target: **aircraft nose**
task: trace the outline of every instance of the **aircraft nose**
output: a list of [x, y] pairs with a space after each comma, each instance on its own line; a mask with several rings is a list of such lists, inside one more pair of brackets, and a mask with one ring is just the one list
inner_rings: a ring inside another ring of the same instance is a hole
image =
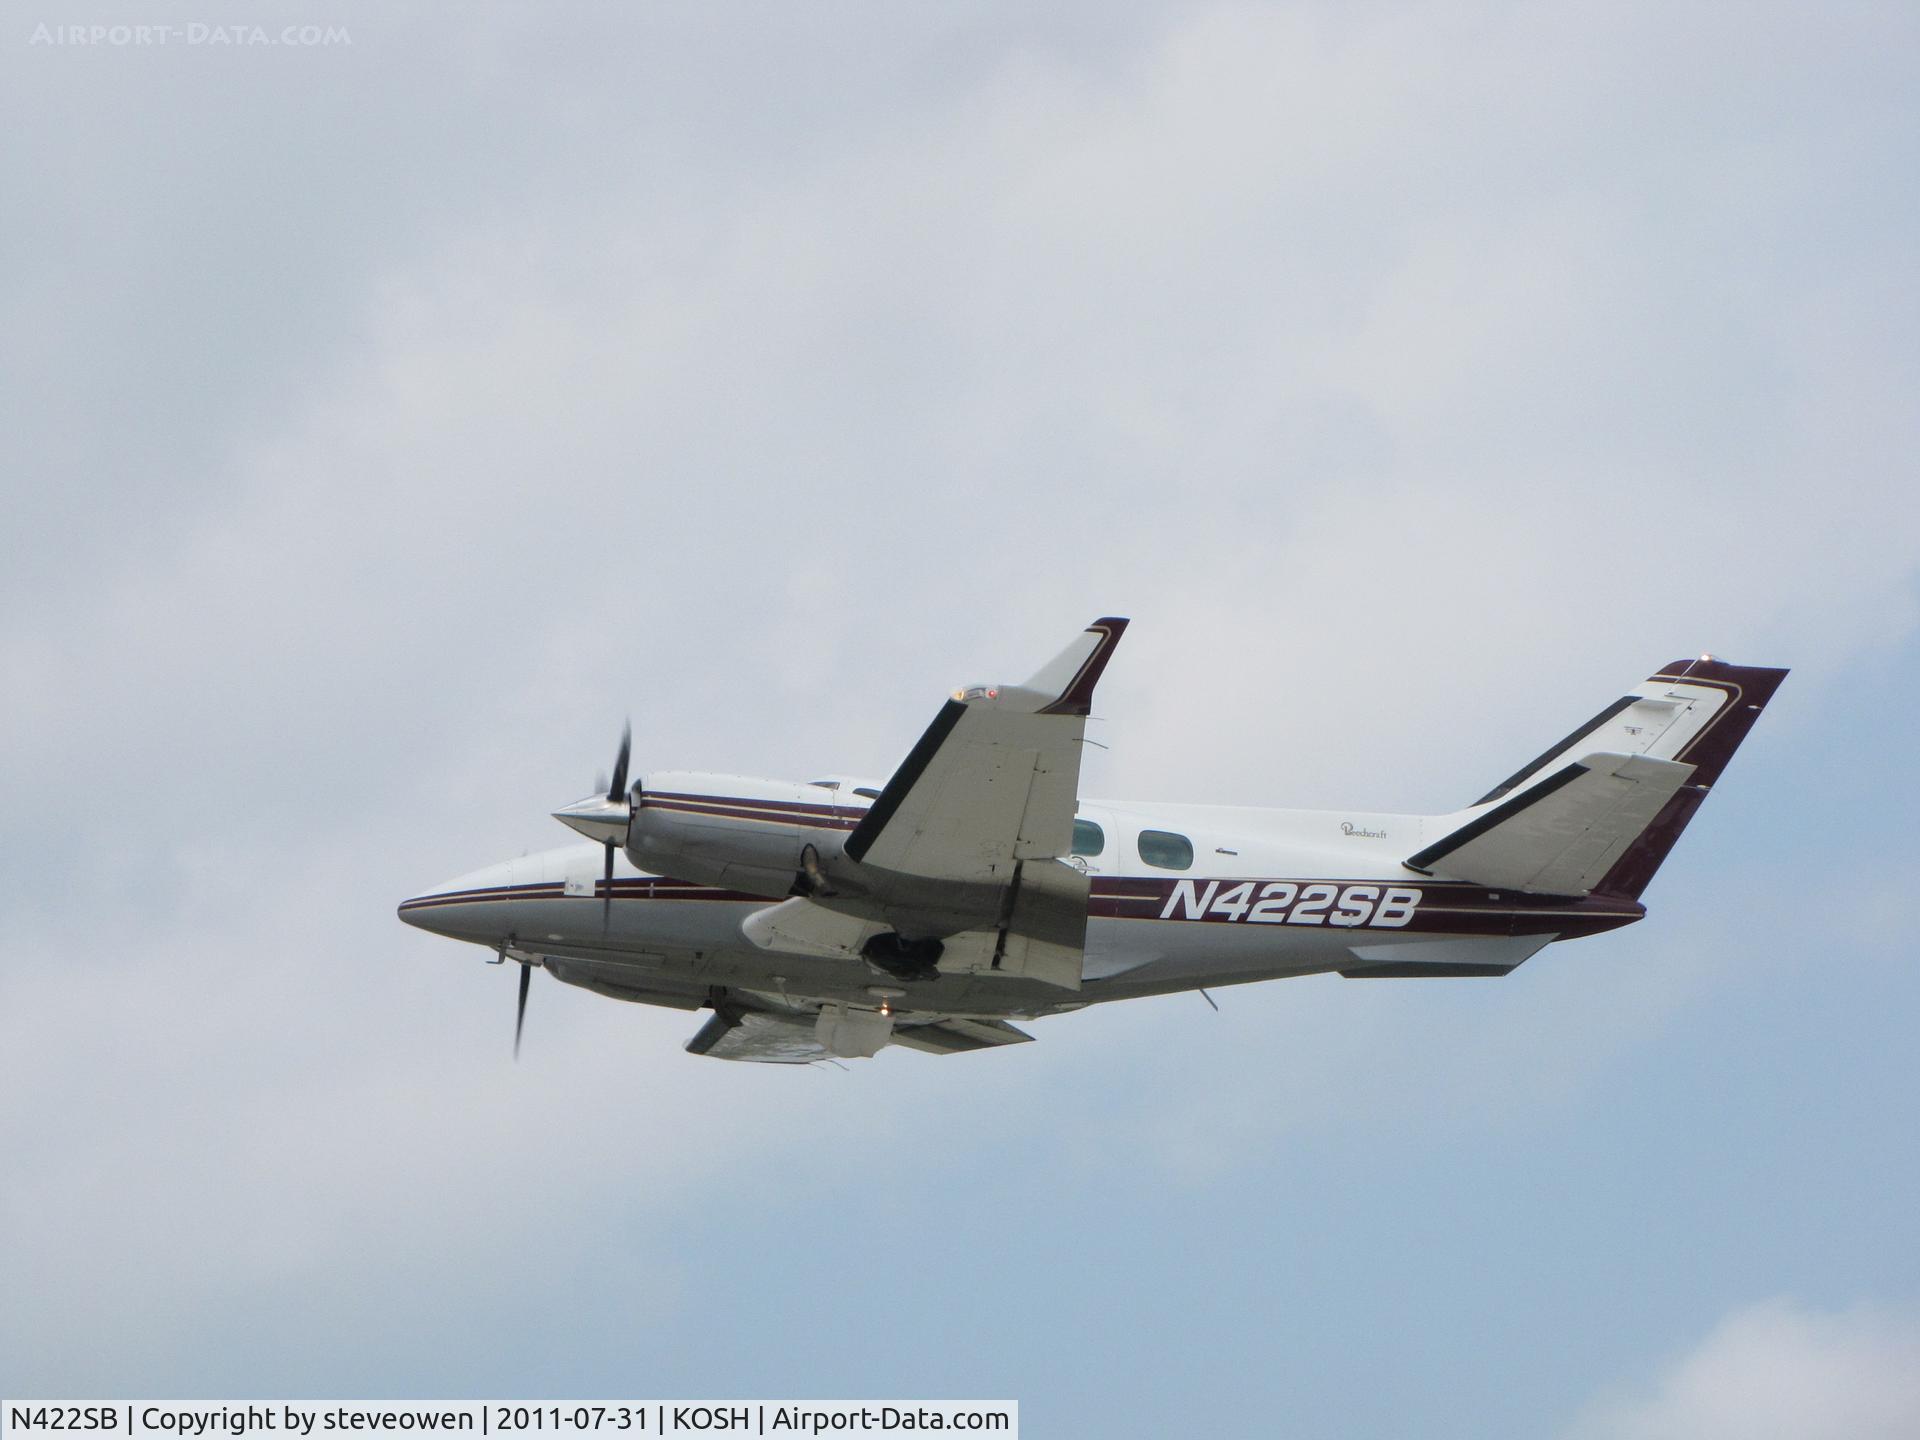
[[456, 939], [495, 943], [511, 931], [511, 912], [515, 889], [514, 864], [510, 862], [467, 873], [402, 901], [398, 908], [398, 918], [410, 925]]
[[436, 892], [429, 891], [417, 896], [409, 897], [400, 903], [397, 910], [398, 918], [407, 924], [436, 933], [444, 933], [443, 922], [436, 914]]

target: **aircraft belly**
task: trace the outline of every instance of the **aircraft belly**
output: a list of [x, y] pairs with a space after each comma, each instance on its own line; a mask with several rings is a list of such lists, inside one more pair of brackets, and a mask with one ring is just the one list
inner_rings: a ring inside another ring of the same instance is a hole
[[740, 919], [767, 904], [764, 900], [616, 900], [608, 911], [604, 930], [602, 901], [587, 896], [521, 902], [514, 907], [517, 936], [526, 948], [538, 950], [542, 944], [575, 943], [594, 950], [616, 952], [623, 949], [707, 953], [738, 943]]
[[615, 904], [614, 942], [677, 958], [673, 968], [684, 975], [690, 957], [698, 955], [694, 970], [708, 984], [873, 1003], [873, 987], [907, 990], [895, 1003], [920, 1009], [1017, 1016], [1069, 1009], [1135, 988], [1151, 990], [1328, 972], [1353, 964], [1356, 940], [1387, 945], [1402, 937], [1344, 930], [1241, 928], [1170, 921], [1090, 920], [1084, 968], [1089, 989], [1079, 996], [1015, 977], [976, 973], [943, 975], [933, 981], [896, 982], [858, 961], [757, 948], [744, 942], [738, 925], [765, 902], [718, 903], [653, 901], [630, 921]]
[[722, 893], [703, 898], [659, 899], [621, 896], [614, 901], [607, 931], [600, 929], [601, 904], [595, 897], [522, 899], [493, 911], [496, 925], [510, 910], [515, 943], [525, 950], [619, 963], [665, 981], [871, 1006], [882, 998], [875, 990], [901, 992], [885, 997], [903, 1009], [1017, 1018], [1056, 1013], [1092, 1003], [1193, 988], [1347, 970], [1396, 946], [1433, 939], [1425, 930], [1201, 923], [1189, 919], [1091, 917], [1086, 928], [1083, 991], [1073, 992], [1013, 976], [988, 973], [944, 973], [934, 980], [899, 982], [858, 960], [756, 947], [745, 940], [740, 923], [769, 902]]
[[1237, 976], [1250, 979], [1317, 973], [1351, 961], [1352, 931], [1272, 927], [1238, 927], [1158, 920], [1094, 919], [1089, 923], [1085, 973], [1088, 982], [1121, 982], [1145, 979], [1161, 980], [1176, 975]]
[[[671, 985], [731, 989], [871, 1006], [883, 998], [904, 1009], [1014, 1018], [1041, 1016], [1104, 1001], [1194, 988], [1353, 969], [1379, 963], [1382, 950], [1434, 938], [1424, 930], [1206, 923], [1185, 919], [1090, 917], [1086, 930], [1083, 990], [1075, 992], [1001, 973], [945, 973], [930, 981], [896, 982], [858, 960], [757, 948], [744, 938], [740, 924], [770, 902], [688, 882], [653, 880], [620, 885], [603, 932], [601, 899], [593, 894], [515, 894], [510, 901], [464, 906], [444, 919], [467, 921], [463, 938], [576, 960], [607, 962]], [[625, 893], [624, 885], [644, 883], [651, 894]], [[652, 898], [671, 886], [684, 898]], [[902, 992], [882, 998], [875, 990]]]
[[1290, 927], [1243, 927], [1182, 921], [1095, 919], [1089, 923], [1084, 997], [1097, 1002], [1186, 989], [1349, 970], [1362, 961], [1384, 961], [1393, 950], [1409, 946], [1409, 955], [1431, 945], [1435, 937], [1426, 931]]
[[971, 973], [943, 974], [932, 980], [897, 981], [872, 970], [866, 963], [742, 948], [713, 957], [708, 970], [710, 982], [740, 989], [794, 997], [838, 1001], [869, 1008], [881, 1003], [874, 989], [887, 991], [890, 1005], [900, 1010], [1015, 1018], [1036, 1016], [1084, 1007], [1080, 994], [1039, 982]]
[[895, 1006], [917, 1010], [1010, 1017], [1037, 1015], [1081, 1007], [1077, 996], [1058, 987], [1017, 978], [975, 974], [943, 975], [934, 980], [903, 983], [875, 971], [867, 962], [760, 949], [744, 940], [740, 922], [769, 904], [763, 900], [616, 900], [604, 936], [600, 928], [600, 903], [597, 899], [570, 898], [519, 903], [516, 944], [527, 951], [619, 964], [639, 976], [803, 998], [837, 1000], [869, 1007], [878, 1003], [875, 987], [892, 991]]

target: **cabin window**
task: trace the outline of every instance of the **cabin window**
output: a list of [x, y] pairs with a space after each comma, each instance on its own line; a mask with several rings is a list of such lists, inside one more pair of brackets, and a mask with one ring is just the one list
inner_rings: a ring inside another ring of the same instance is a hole
[[1090, 857], [1099, 856], [1104, 851], [1106, 843], [1103, 828], [1096, 823], [1085, 819], [1076, 819], [1073, 825], [1071, 847], [1071, 855]]
[[1142, 861], [1155, 867], [1173, 870], [1185, 870], [1191, 867], [1194, 857], [1194, 848], [1191, 840], [1180, 834], [1154, 830], [1143, 830], [1138, 836], [1138, 849]]

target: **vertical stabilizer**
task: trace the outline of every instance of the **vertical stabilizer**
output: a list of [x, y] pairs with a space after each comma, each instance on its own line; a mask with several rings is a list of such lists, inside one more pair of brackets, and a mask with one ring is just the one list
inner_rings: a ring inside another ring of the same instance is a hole
[[1404, 863], [1421, 873], [1538, 893], [1611, 895], [1637, 900], [1788, 671], [1735, 665], [1703, 657], [1674, 662], [1622, 697], [1465, 810], [1448, 817], [1445, 832]]
[[1649, 680], [1643, 690], [1660, 695], [1691, 695], [1703, 690], [1720, 693], [1725, 699], [1700, 724], [1694, 725], [1673, 758], [1696, 767], [1689, 783], [1677, 791], [1596, 887], [1596, 892], [1638, 899], [1788, 673], [1788, 669], [1736, 666], [1705, 656], [1698, 659], [1673, 662]]

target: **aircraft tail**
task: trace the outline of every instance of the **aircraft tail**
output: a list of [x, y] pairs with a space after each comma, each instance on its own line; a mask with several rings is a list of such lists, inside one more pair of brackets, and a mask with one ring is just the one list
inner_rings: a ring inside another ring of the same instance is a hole
[[1637, 900], [1787, 673], [1786, 669], [1735, 666], [1704, 656], [1668, 665], [1469, 807], [1441, 821], [1445, 833], [1404, 862], [1421, 873], [1528, 892], [1567, 895], [1603, 894]]

